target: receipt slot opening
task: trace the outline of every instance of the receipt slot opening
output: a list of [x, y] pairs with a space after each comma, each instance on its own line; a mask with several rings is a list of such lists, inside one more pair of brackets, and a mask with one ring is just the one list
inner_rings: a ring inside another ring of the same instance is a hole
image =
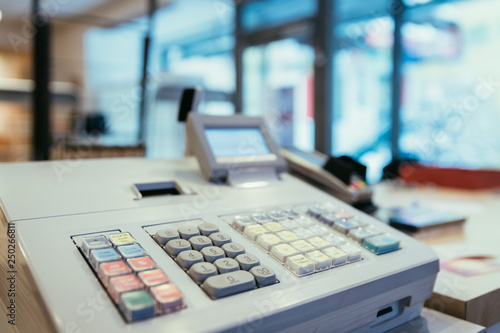
[[189, 195], [194, 193], [190, 188], [175, 181], [163, 181], [165, 182], [141, 183], [137, 183], [132, 185], [132, 189], [136, 196], [135, 200], [143, 199], [144, 198], [154, 196], [168, 196]]

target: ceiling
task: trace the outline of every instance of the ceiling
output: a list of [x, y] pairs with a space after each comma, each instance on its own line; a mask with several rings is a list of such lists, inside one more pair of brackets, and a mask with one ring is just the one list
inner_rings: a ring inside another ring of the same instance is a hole
[[[68, 17], [82, 13], [104, 4], [120, 0], [87, 0], [83, 1], [67, 0], [62, 0], [60, 1], [40, 1], [40, 6], [42, 11], [47, 13], [53, 17]], [[10, 20], [18, 19], [26, 15], [30, 15], [32, 11], [32, 5], [33, 1], [27, 0], [19, 0], [15, 1], [9, 0], [0, 0], [0, 9], [2, 12], [3, 19]]]

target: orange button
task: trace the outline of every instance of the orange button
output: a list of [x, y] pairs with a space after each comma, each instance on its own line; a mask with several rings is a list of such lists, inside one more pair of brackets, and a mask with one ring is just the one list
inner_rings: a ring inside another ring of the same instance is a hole
[[164, 284], [151, 288], [151, 293], [156, 302], [158, 312], [164, 313], [178, 310], [183, 307], [183, 295], [174, 284]]
[[162, 284], [168, 283], [169, 281], [168, 277], [167, 277], [161, 269], [156, 269], [154, 270], [150, 270], [139, 273], [139, 276], [142, 281], [147, 288], [148, 288]]
[[115, 261], [111, 262], [103, 263], [99, 266], [98, 276], [101, 281], [107, 288], [109, 281], [110, 278], [115, 276], [127, 274], [132, 272], [129, 266], [127, 266], [124, 261]]
[[155, 268], [157, 266], [156, 265], [152, 259], [148, 256], [142, 256], [144, 257], [139, 257], [130, 259], [129, 258], [128, 263], [133, 270], [137, 272], [138, 271], [142, 271]]
[[141, 281], [133, 274], [129, 274], [127, 275], [119, 276], [111, 278], [109, 282], [108, 289], [109, 293], [111, 297], [115, 302], [115, 303], [119, 303], [120, 299], [120, 295], [125, 292], [127, 292], [142, 289], [143, 285]]

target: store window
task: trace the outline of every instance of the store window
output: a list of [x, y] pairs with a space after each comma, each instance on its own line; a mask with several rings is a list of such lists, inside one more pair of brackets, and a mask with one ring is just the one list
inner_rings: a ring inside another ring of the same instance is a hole
[[345, 22], [336, 26], [334, 31], [335, 51], [333, 56], [334, 70], [334, 92], [333, 99], [334, 105], [332, 131], [332, 154], [336, 156], [347, 155], [356, 159], [368, 166], [368, 177], [371, 182], [380, 179], [382, 168], [391, 161], [390, 135], [391, 131], [391, 94], [392, 52], [394, 24], [392, 18], [386, 16], [376, 18]]
[[400, 149], [402, 153], [427, 163], [440, 165], [476, 168], [500, 167], [500, 94], [499, 90], [500, 70], [498, 63], [498, 57], [500, 46], [498, 42], [500, 27], [497, 14], [500, 10], [500, 3], [496, 1], [481, 0], [481, 1], [454, 2], [425, 6], [408, 10], [402, 30], [404, 51], [403, 80], [402, 92]]
[[313, 80], [314, 51], [312, 46], [301, 43], [295, 39], [291, 38], [262, 45], [248, 47], [243, 53], [243, 87], [244, 113], [251, 116], [264, 116], [275, 140], [279, 146], [293, 146], [308, 151], [314, 150], [314, 108], [313, 103], [314, 95]]

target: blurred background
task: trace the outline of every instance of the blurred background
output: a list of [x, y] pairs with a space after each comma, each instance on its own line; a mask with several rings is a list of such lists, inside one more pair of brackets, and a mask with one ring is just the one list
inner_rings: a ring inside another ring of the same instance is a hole
[[166, 159], [183, 157], [185, 128], [177, 122], [177, 111], [182, 89], [198, 85], [206, 91], [199, 112], [216, 115], [242, 114], [265, 117], [276, 141], [283, 146], [293, 146], [308, 151], [316, 150], [329, 154], [350, 156], [368, 165], [368, 181], [375, 182], [380, 178], [382, 170], [393, 158], [413, 158], [431, 165], [471, 168], [500, 168], [500, 19], [500, 1], [496, 0], [370, 0], [239, 0], [79, 0], [12, 1], [0, 0], [0, 162], [123, 156], [142, 156]]

